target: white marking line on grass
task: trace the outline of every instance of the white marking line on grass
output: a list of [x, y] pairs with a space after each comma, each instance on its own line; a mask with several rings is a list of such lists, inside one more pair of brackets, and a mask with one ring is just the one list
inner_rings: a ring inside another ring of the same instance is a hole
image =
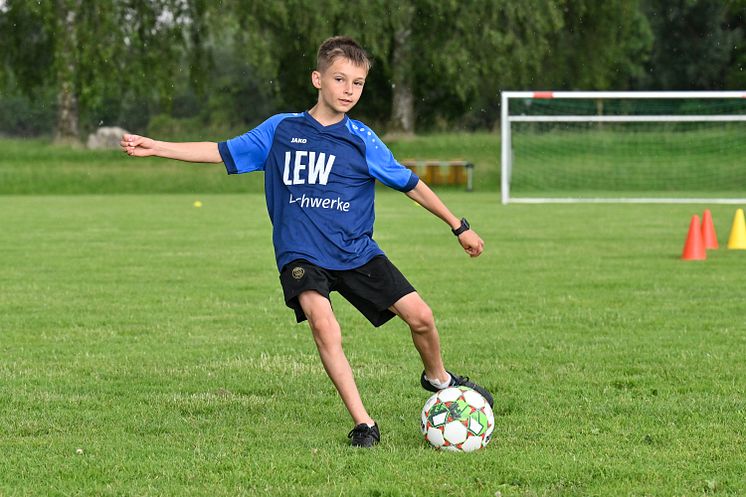
[[638, 122], [742, 122], [746, 121], [746, 115], [607, 115], [603, 116], [593, 115], [568, 115], [564, 116], [556, 115], [519, 115], [509, 117], [510, 122], [631, 122], [629, 123]]

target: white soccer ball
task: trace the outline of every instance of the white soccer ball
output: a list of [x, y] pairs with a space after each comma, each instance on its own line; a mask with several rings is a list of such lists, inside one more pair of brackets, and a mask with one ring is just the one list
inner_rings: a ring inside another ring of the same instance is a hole
[[441, 390], [430, 397], [423, 407], [421, 415], [421, 429], [425, 438], [434, 448], [444, 450], [459, 452], [471, 452], [486, 446], [490, 441], [494, 428], [494, 416], [491, 408], [482, 395], [472, 389], [463, 387], [451, 387]]

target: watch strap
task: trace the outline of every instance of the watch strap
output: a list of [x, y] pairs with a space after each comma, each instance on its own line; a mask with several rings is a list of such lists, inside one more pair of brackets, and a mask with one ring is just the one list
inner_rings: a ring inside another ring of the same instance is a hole
[[464, 232], [470, 229], [470, 226], [468, 222], [465, 218], [461, 218], [461, 223], [459, 227], [455, 229], [452, 229], [453, 235], [458, 236]]

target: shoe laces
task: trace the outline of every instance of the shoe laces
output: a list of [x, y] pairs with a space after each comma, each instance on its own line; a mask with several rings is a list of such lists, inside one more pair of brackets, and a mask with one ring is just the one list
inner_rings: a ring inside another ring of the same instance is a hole
[[373, 429], [364, 423], [354, 427], [348, 434], [348, 438], [353, 438], [357, 439], [366, 437], [370, 432]]
[[469, 376], [457, 376], [453, 378], [456, 385], [461, 385], [466, 384], [470, 382], [470, 380]]

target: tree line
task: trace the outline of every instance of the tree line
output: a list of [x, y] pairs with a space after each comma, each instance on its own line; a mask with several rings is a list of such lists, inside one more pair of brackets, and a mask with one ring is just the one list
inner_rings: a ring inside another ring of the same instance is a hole
[[683, 90], [746, 89], [746, 0], [413, 0], [367, 0], [354, 3], [337, 0], [38, 0], [0, 0], [0, 133], [20, 135], [53, 134], [58, 141], [79, 141], [82, 134], [102, 125], [117, 125], [144, 132], [154, 119], [193, 119], [207, 126], [217, 123], [228, 127], [252, 126], [277, 111], [296, 111], [310, 107], [315, 96], [309, 81], [318, 44], [331, 34], [347, 34], [359, 40], [375, 58], [363, 99], [354, 116], [389, 131], [490, 129], [498, 125], [500, 94], [503, 89], [606, 90]]

